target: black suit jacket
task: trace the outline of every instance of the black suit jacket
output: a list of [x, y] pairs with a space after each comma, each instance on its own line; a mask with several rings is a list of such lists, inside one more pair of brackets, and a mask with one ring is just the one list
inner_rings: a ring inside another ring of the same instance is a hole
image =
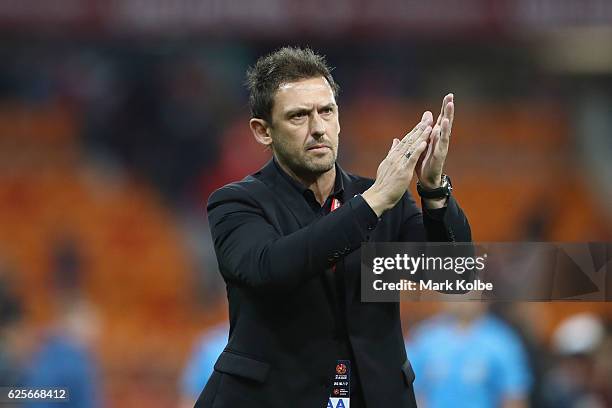
[[257, 407], [266, 408], [285, 407], [324, 408], [330, 392], [332, 375], [342, 342], [334, 296], [324, 272], [336, 264], [335, 273], [344, 273], [345, 290], [344, 321], [367, 407], [391, 406], [404, 408], [416, 406], [412, 385], [415, 376], [405, 353], [398, 303], [361, 303], [360, 294], [360, 244], [369, 241], [472, 241], [468, 222], [452, 196], [438, 220], [420, 211], [408, 192], [394, 208], [378, 218], [360, 194], [372, 185], [373, 180], [347, 174], [337, 165], [337, 177], [342, 177], [345, 201], [340, 208], [321, 218], [316, 217], [306, 201], [271, 160], [263, 169], [239, 182], [226, 185], [212, 194], [208, 203], [208, 217], [220, 270], [226, 283], [229, 304], [230, 326], [228, 345], [215, 363], [215, 369], [195, 407], [218, 408]]

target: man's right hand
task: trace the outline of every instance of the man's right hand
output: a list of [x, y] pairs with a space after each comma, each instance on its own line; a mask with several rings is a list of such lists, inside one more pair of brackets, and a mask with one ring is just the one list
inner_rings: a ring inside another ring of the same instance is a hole
[[395, 139], [389, 152], [378, 168], [375, 183], [361, 195], [379, 218], [383, 212], [394, 207], [401, 198], [408, 188], [412, 179], [417, 161], [427, 146], [428, 140], [432, 130], [433, 114], [427, 110], [423, 115], [421, 122], [401, 140]]

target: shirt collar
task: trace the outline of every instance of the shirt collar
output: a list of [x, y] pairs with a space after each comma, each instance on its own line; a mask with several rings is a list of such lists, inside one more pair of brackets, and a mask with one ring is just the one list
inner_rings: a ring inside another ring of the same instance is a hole
[[[275, 157], [273, 158], [274, 167], [279, 174], [288, 181], [290, 185], [294, 187], [302, 196], [306, 197], [307, 192], [310, 191], [312, 194], [312, 191], [306, 187], [301, 183], [294, 179], [285, 172], [278, 163]], [[342, 173], [337, 163], [335, 163], [336, 173], [334, 187], [334, 189], [330, 197], [340, 197], [344, 190], [344, 185], [343, 180]]]

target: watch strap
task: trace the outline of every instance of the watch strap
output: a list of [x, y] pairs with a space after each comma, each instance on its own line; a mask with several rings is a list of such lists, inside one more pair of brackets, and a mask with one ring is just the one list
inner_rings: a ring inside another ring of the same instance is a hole
[[450, 178], [444, 173], [441, 178], [442, 180], [442, 185], [435, 189], [427, 189], [422, 186], [419, 181], [417, 184], [417, 191], [419, 195], [423, 198], [430, 199], [436, 199], [445, 198], [449, 197], [452, 191], [452, 186]]

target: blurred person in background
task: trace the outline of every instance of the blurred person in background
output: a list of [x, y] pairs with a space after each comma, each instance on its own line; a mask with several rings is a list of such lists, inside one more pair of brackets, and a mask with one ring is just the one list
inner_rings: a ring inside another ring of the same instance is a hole
[[21, 375], [19, 367], [19, 360], [23, 358], [23, 353], [19, 345], [27, 342], [28, 338], [23, 338], [22, 342], [18, 342], [20, 335], [24, 331], [22, 328], [24, 324], [22, 306], [17, 297], [13, 292], [9, 283], [3, 274], [4, 271], [0, 270], [0, 386], [20, 385]]
[[[91, 351], [98, 335], [99, 321], [97, 310], [86, 298], [80, 289], [80, 279], [83, 269], [77, 241], [68, 235], [61, 235], [62, 238], [51, 242], [52, 253], [50, 258], [52, 274], [48, 288], [52, 290], [55, 308], [50, 321], [40, 325], [28, 321], [25, 316], [24, 307], [17, 291], [15, 283], [0, 282], [0, 386], [14, 386], [23, 389], [67, 389], [68, 401], [60, 403], [63, 407], [85, 408], [96, 408], [101, 406], [102, 384], [96, 359]], [[58, 401], [24, 401], [19, 405], [26, 408], [57, 407]]]
[[528, 406], [528, 400], [532, 379], [525, 351], [519, 338], [507, 324], [492, 315], [488, 310], [488, 305], [478, 302], [454, 302], [446, 304], [446, 311], [422, 323], [415, 328], [407, 344], [407, 352], [416, 373], [415, 390], [420, 407], [429, 408], [467, 407], [476, 408], [523, 408]]
[[541, 304], [537, 302], [504, 302], [491, 303], [489, 309], [492, 315], [497, 317], [502, 321], [511, 327], [512, 331], [517, 335], [521, 342], [525, 351], [529, 365], [532, 380], [529, 399], [529, 406], [534, 407], [541, 407], [545, 406], [542, 394], [542, 379], [550, 361], [550, 355], [548, 347], [548, 343], [542, 330], [544, 326], [542, 323], [547, 318], [544, 314], [553, 304]]
[[568, 317], [563, 321], [555, 331], [552, 340], [553, 351], [556, 357], [553, 361], [553, 365], [544, 377], [544, 398], [547, 408], [604, 408], [612, 406], [612, 336], [609, 326], [607, 329], [599, 316], [589, 313], [583, 313]]
[[[67, 389], [69, 401], [61, 403], [63, 407], [86, 408], [100, 407], [101, 383], [99, 378], [97, 365], [88, 348], [95, 330], [95, 317], [91, 307], [82, 302], [71, 302], [65, 306], [49, 329], [41, 329], [25, 322], [18, 313], [14, 315], [10, 322], [3, 322], [0, 351], [0, 385], [18, 387], [24, 389]], [[57, 406], [57, 402], [24, 401], [21, 406], [41, 408]], [[12, 307], [16, 313], [18, 307], [15, 303]]]
[[223, 323], [208, 330], [199, 338], [188, 359], [187, 364], [181, 376], [179, 386], [181, 394], [181, 408], [193, 407], [206, 382], [213, 372], [215, 363], [227, 344], [229, 328], [227, 324]]
[[606, 325], [605, 335], [600, 345], [595, 352], [595, 373], [594, 378], [595, 388], [599, 394], [601, 399], [607, 407], [612, 406], [612, 322], [608, 321]]
[[[240, 182], [230, 184], [214, 192], [208, 202], [208, 217], [220, 271], [226, 283], [230, 318], [229, 343], [215, 364], [214, 371], [195, 406], [202, 407], [348, 407], [348, 397], [352, 408], [390, 406], [405, 408], [416, 406], [412, 385], [414, 374], [406, 355], [397, 303], [361, 303], [359, 281], [360, 262], [358, 249], [364, 241], [382, 242], [393, 241], [471, 241], [471, 232], [467, 219], [451, 194], [450, 179], [442, 173], [448, 150], [454, 111], [453, 94], [445, 96], [437, 121], [428, 110], [417, 125], [401, 141], [395, 138], [385, 159], [379, 164], [376, 181], [348, 174], [336, 164], [340, 129], [337, 96], [338, 88], [323, 57], [307, 49], [286, 47], [260, 59], [247, 73], [252, 114], [249, 124], [256, 140], [272, 152], [273, 157], [264, 168]], [[407, 190], [415, 173], [418, 178], [417, 188], [423, 203], [421, 211]]]

